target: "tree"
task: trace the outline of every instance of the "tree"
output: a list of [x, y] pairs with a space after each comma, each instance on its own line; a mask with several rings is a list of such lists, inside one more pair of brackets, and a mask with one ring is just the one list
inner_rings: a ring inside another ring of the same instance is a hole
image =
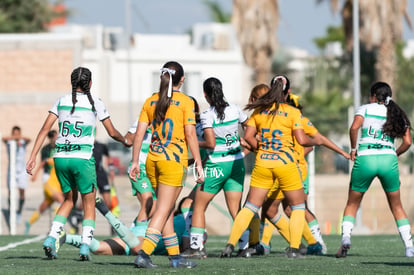
[[279, 20], [279, 10], [277, 0], [233, 0], [233, 7], [232, 22], [235, 28], [246, 64], [253, 68], [254, 72], [254, 83], [267, 83], [269, 78], [269, 74], [271, 70], [273, 56], [276, 46], [276, 32]]
[[48, 0], [0, 0], [0, 33], [29, 33], [42, 32], [46, 31], [50, 20], [65, 13], [66, 15], [66, 11], [56, 13]]
[[229, 23], [231, 20], [231, 13], [228, 13], [224, 11], [222, 7], [217, 1], [209, 0], [204, 0], [204, 4], [208, 9], [210, 13], [210, 17], [216, 22], [221, 23]]
[[[398, 43], [402, 41], [402, 29], [403, 19], [404, 17], [411, 28], [411, 21], [407, 11], [407, 0], [394, 0], [390, 1], [378, 0], [359, 0], [359, 32], [360, 40], [367, 51], [372, 51], [376, 57], [374, 66], [375, 70], [375, 79], [387, 82], [393, 87], [396, 75], [397, 65], [397, 58], [396, 47]], [[352, 14], [353, 4], [353, 0], [345, 0], [342, 9], [343, 24], [346, 37], [346, 49], [351, 52], [353, 43], [353, 30], [352, 25], [353, 19]], [[331, 6], [335, 12], [338, 8], [338, 0], [330, 0]], [[324, 0], [317, 0], [318, 3]]]

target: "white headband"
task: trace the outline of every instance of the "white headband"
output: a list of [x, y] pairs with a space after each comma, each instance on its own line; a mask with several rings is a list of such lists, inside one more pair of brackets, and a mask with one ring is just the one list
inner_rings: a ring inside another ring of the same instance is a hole
[[392, 99], [390, 96], [387, 96], [384, 102], [385, 106], [386, 104], [387, 106]]
[[283, 92], [286, 88], [286, 85], [287, 81], [285, 77], [283, 76], [277, 76], [273, 78], [272, 83], [273, 84], [274, 84], [276, 80], [281, 79], [282, 79], [283, 87]]
[[172, 95], [172, 75], [176, 74], [174, 69], [166, 68], [161, 68], [160, 70], [162, 75], [163, 74], [168, 73], [169, 75], [169, 83], [167, 96], [170, 98]]

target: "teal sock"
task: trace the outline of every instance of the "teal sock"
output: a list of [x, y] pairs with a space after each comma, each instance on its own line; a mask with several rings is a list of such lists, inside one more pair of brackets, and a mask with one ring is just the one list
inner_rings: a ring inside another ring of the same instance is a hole
[[108, 212], [105, 216], [105, 217], [109, 222], [116, 232], [119, 237], [131, 248], [133, 248], [139, 245], [139, 241], [138, 239], [129, 228], [128, 228], [116, 217], [110, 212]]
[[98, 250], [100, 246], [100, 242], [94, 238], [93, 237], [89, 245], [89, 248], [91, 252], [94, 252]]
[[68, 244], [69, 244], [78, 248], [80, 247], [81, 243], [81, 237], [82, 236], [78, 235], [67, 234], [66, 236], [65, 243]]

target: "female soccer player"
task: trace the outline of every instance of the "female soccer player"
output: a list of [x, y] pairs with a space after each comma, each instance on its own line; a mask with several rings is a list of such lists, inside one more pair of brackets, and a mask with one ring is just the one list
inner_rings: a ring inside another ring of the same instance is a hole
[[[303, 235], [308, 244], [307, 254], [326, 254], [326, 247], [320, 233], [319, 226], [316, 217], [308, 208], [306, 202], [309, 188], [307, 162], [304, 156], [311, 151], [312, 147], [304, 147], [295, 141], [294, 148], [298, 165], [300, 169], [302, 181], [305, 193], [305, 217], [308, 224], [305, 224]], [[289, 242], [289, 231], [287, 227], [287, 223], [278, 211], [279, 206], [282, 201], [287, 215], [290, 216], [290, 208], [281, 191], [277, 189], [269, 192], [267, 200], [263, 207], [263, 211], [271, 223], [277, 227], [282, 236], [284, 236]], [[330, 149], [348, 159], [350, 158], [349, 154], [344, 151], [317, 130], [306, 116], [302, 116], [302, 124], [306, 135], [314, 139], [319, 141], [320, 145]], [[273, 228], [265, 226], [262, 238], [262, 244], [266, 250], [268, 246]], [[299, 97], [290, 93], [287, 99], [287, 104], [292, 106], [301, 110], [302, 108], [298, 101]], [[288, 82], [290, 81], [286, 78]]]
[[193, 258], [204, 258], [207, 256], [203, 243], [203, 238], [205, 231], [205, 212], [211, 200], [223, 189], [225, 196], [227, 206], [231, 216], [235, 218], [240, 208], [242, 196], [245, 173], [244, 161], [242, 151], [239, 140], [239, 124], [245, 126], [248, 116], [237, 106], [229, 103], [225, 100], [221, 83], [219, 79], [212, 77], [204, 81], [203, 88], [206, 101], [210, 104], [210, 108], [202, 113], [200, 117], [203, 130], [204, 130], [204, 141], [199, 141], [200, 148], [207, 148], [208, 157], [204, 165], [205, 173], [205, 181], [197, 189], [194, 202], [190, 236], [190, 248], [183, 253], [182, 256]]
[[[254, 111], [249, 120], [244, 137], [253, 150], [257, 150], [255, 165], [251, 177], [250, 189], [245, 205], [235, 218], [228, 243], [220, 256], [225, 257], [230, 257], [234, 249], [235, 244], [265, 200], [269, 190], [277, 183], [287, 199], [292, 209], [292, 213], [289, 226], [291, 239], [288, 256], [292, 258], [300, 257], [299, 247], [305, 220], [305, 197], [301, 181], [300, 173], [297, 167], [293, 148], [294, 138], [303, 146], [320, 145], [306, 136], [301, 123], [301, 114], [299, 110], [285, 103], [289, 92], [286, 78], [282, 76], [277, 76], [272, 79], [269, 92], [247, 105], [246, 109]], [[256, 138], [257, 133], [260, 140]]]
[[[391, 87], [385, 82], [376, 82], [370, 88], [370, 104], [363, 105], [358, 108], [349, 131], [351, 147], [351, 160], [355, 160], [351, 175], [350, 186], [348, 196], [348, 200], [344, 211], [342, 223], [342, 236], [341, 245], [336, 255], [338, 257], [346, 257], [351, 245], [351, 232], [353, 228], [357, 211], [364, 195], [376, 176], [379, 180], [386, 194], [388, 203], [397, 225], [400, 235], [405, 246], [405, 256], [414, 258], [414, 251], [410, 224], [401, 202], [400, 195], [400, 186], [398, 160], [398, 156], [408, 150], [411, 144], [410, 127], [410, 122], [405, 112], [393, 101]], [[403, 143], [395, 150], [394, 143], [395, 138], [401, 138]], [[361, 128], [361, 136], [357, 145], [358, 133]]]
[[77, 191], [81, 193], [84, 215], [82, 237], [82, 243], [80, 247], [80, 260], [89, 260], [89, 245], [95, 228], [95, 198], [97, 185], [96, 181], [95, 164], [92, 154], [96, 124], [96, 116], [102, 122], [109, 135], [114, 139], [126, 145], [124, 138], [114, 127], [107, 111], [102, 101], [90, 93], [92, 72], [88, 69], [83, 67], [77, 67], [71, 74], [72, 93], [59, 98], [52, 107], [37, 137], [31, 154], [26, 166], [27, 173], [31, 174], [36, 164], [36, 157], [47, 134], [57, 119], [59, 123], [59, 130], [54, 157], [55, 169], [65, 198], [54, 219], [48, 236], [42, 245], [47, 258], [56, 258], [60, 234], [62, 234], [69, 214], [77, 200]]
[[191, 98], [177, 91], [181, 86], [184, 80], [184, 71], [181, 65], [173, 60], [164, 65], [161, 71], [159, 92], [148, 98], [145, 102], [141, 112], [133, 146], [133, 158], [129, 176], [134, 181], [140, 174], [140, 167], [138, 161], [144, 135], [150, 123], [152, 127], [152, 139], [146, 163], [146, 173], [156, 191], [157, 199], [156, 207], [147, 229], [142, 247], [134, 262], [136, 267], [145, 268], [155, 267], [149, 256], [162, 237], [170, 258], [170, 266], [175, 267], [196, 267], [195, 263], [187, 260], [180, 255], [178, 240], [173, 227], [173, 210], [177, 199], [181, 191], [186, 174], [186, 168], [188, 164], [188, 146], [194, 158], [198, 182], [204, 181], [203, 170], [201, 162], [195, 128], [194, 104]]

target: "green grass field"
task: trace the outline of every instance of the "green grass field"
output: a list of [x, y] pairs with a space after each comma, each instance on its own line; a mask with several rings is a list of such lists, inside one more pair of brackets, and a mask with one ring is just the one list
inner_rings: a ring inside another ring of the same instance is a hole
[[[152, 256], [153, 262], [160, 267], [152, 270], [135, 269], [133, 263], [135, 256], [102, 256], [92, 255], [92, 262], [79, 262], [78, 257], [78, 249], [65, 244], [59, 251], [59, 258], [55, 260], [49, 260], [45, 258], [42, 248], [42, 241], [39, 237], [36, 241], [7, 249], [10, 244], [36, 238], [36, 236], [0, 236], [0, 274], [83, 274], [131, 274], [135, 273], [164, 274], [168, 273], [191, 274], [317, 274], [414, 274], [414, 258], [405, 258], [403, 245], [398, 235], [353, 236], [352, 241], [352, 247], [347, 258], [337, 259], [335, 254], [340, 242], [340, 237], [336, 235], [326, 236], [324, 238], [328, 247], [328, 256], [308, 256], [304, 259], [288, 259], [284, 254], [284, 250], [287, 245], [277, 234], [272, 240], [272, 251], [269, 256], [263, 257], [220, 259], [219, 255], [225, 244], [226, 237], [209, 236], [207, 244], [208, 259], [199, 260], [197, 269], [173, 269], [168, 267], [168, 259], [164, 256]], [[98, 236], [97, 239], [105, 239]]]

